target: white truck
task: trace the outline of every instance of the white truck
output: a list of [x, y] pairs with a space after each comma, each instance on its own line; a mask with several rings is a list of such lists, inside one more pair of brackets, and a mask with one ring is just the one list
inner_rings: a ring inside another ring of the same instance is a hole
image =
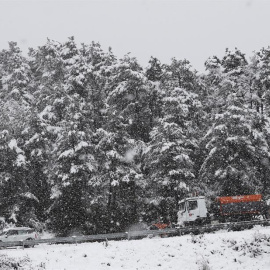
[[177, 222], [179, 226], [185, 226], [193, 224], [203, 224], [207, 223], [209, 219], [209, 215], [206, 206], [205, 197], [203, 196], [199, 196], [197, 197], [192, 197], [186, 198], [179, 203], [178, 220], [178, 222]]
[[206, 200], [205, 196], [201, 196], [193, 197], [186, 198], [179, 203], [178, 220], [178, 226], [200, 225], [205, 224], [218, 222], [218, 223], [238, 221], [246, 221], [258, 218], [260, 216], [266, 219], [270, 219], [270, 208], [267, 204], [262, 198], [262, 194], [253, 194], [251, 195], [241, 195], [235, 196], [217, 197], [212, 201], [207, 210], [206, 204]]

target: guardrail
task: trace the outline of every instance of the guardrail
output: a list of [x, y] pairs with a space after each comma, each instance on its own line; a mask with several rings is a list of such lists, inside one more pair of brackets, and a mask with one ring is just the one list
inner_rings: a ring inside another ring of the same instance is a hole
[[223, 223], [212, 225], [188, 227], [178, 228], [174, 228], [159, 230], [154, 230], [132, 231], [124, 232], [120, 233], [104, 234], [90, 235], [82, 236], [60, 237], [47, 239], [43, 239], [22, 241], [0, 242], [0, 248], [9, 247], [20, 246], [24, 247], [31, 246], [43, 243], [52, 244], [68, 243], [75, 244], [84, 242], [99, 241], [132, 239], [141, 238], [149, 236], [156, 236], [160, 235], [173, 236], [181, 235], [191, 233], [199, 233], [212, 232], [221, 229], [226, 229], [231, 230], [235, 229], [248, 228], [251, 226], [257, 225], [270, 226], [270, 220], [254, 220], [252, 221], [246, 221], [230, 223]]
[[122, 240], [126, 239], [128, 240], [137, 238], [141, 238], [149, 235], [153, 236], [160, 235], [173, 235], [171, 234], [178, 235], [178, 229], [165, 229], [163, 230], [156, 230], [132, 231], [120, 233], [104, 234], [91, 235], [83, 236], [59, 237], [55, 238], [45, 239], [30, 240], [20, 241], [0, 242], [0, 247], [7, 247], [22, 246], [24, 247], [31, 246], [43, 243], [51, 244], [70, 243], [75, 244], [85, 242], [97, 241], [116, 240]]

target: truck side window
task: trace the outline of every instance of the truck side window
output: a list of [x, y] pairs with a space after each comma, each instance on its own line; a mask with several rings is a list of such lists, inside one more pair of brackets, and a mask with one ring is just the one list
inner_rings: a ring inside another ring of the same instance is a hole
[[195, 210], [198, 206], [197, 201], [189, 201], [189, 210]]

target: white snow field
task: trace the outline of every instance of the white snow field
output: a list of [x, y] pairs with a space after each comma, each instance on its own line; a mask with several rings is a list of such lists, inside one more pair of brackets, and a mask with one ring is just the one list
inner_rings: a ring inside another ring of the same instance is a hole
[[188, 235], [176, 237], [135, 240], [84, 243], [76, 245], [70, 244], [66, 244], [52, 245], [42, 244], [33, 248], [23, 249], [21, 247], [0, 250], [1, 259], [5, 259], [12, 258], [11, 262], [18, 262], [19, 268], [5, 268], [4, 263], [1, 269], [24, 269], [76, 270], [123, 269], [135, 269], [133, 270], [151, 269], [155, 270], [162, 269], [166, 270], [170, 269], [181, 270], [203, 270], [236, 269], [265, 270], [270, 270], [270, 227], [257, 227], [250, 230], [235, 232], [230, 232], [224, 231], [196, 236]]

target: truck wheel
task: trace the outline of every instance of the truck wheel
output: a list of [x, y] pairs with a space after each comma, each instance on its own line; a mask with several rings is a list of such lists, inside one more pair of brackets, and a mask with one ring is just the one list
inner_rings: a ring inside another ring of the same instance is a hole
[[[36, 246], [34, 244], [32, 245], [24, 245], [24, 247], [28, 248]], [[30, 240], [28, 241], [33, 240], [35, 240], [33, 238], [29, 238], [25, 240], [27, 241]]]

